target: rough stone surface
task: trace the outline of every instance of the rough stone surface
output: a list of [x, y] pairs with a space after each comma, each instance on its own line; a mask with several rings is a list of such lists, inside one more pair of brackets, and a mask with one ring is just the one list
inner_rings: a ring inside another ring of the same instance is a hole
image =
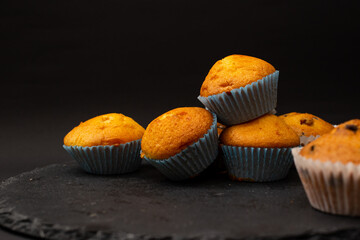
[[52, 165], [16, 176], [4, 181], [0, 186], [0, 225], [15, 231], [34, 236], [52, 239], [160, 239], [164, 240], [181, 239], [195, 240], [200, 239], [270, 239], [309, 239], [313, 240], [332, 239], [360, 239], [360, 218], [335, 216], [318, 212], [310, 207], [294, 168], [286, 180], [270, 183], [248, 183], [232, 182], [224, 175], [205, 174], [195, 179], [184, 182], [171, 182], [149, 165], [145, 165], [137, 172], [120, 176], [98, 176], [85, 173], [74, 163], [63, 164]]

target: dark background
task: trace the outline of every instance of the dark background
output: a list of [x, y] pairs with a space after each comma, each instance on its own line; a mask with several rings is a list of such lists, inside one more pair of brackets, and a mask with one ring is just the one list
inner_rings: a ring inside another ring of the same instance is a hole
[[[280, 71], [277, 112], [281, 114], [292, 111], [313, 113], [332, 123], [337, 124], [353, 118], [360, 118], [359, 69], [359, 5], [354, 1], [218, 1], [134, 0], [123, 1], [0, 1], [0, 70], [1, 90], [0, 180], [25, 171], [52, 163], [65, 162], [71, 160], [62, 147], [63, 137], [76, 125], [94, 116], [111, 112], [119, 112], [131, 117], [145, 127], [151, 120], [170, 109], [182, 106], [202, 106], [197, 99], [202, 82], [208, 71], [217, 60], [234, 53], [254, 56], [268, 61]], [[0, 231], [9, 238], [17, 238]]]

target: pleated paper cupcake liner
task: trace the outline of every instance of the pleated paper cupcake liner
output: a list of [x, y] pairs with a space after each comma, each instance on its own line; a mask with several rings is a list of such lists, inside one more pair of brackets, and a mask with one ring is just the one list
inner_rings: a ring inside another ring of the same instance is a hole
[[295, 165], [306, 193], [308, 199], [312, 207], [324, 212], [334, 214], [352, 216], [360, 216], [360, 165], [358, 165], [351, 163], [344, 164], [340, 162], [335, 163], [330, 161], [324, 162], [305, 158], [299, 154], [301, 148], [294, 148], [292, 152], [295, 161]]
[[175, 181], [183, 180], [188, 179], [194, 177], [203, 171], [214, 161], [218, 154], [218, 146], [217, 121], [216, 114], [212, 114], [214, 119], [211, 127], [207, 133], [195, 143], [189, 146], [185, 149], [179, 153], [167, 159], [157, 160], [158, 159], [143, 158], [156, 168], [164, 175], [168, 178]]
[[226, 125], [233, 125], [242, 123], [254, 119], [272, 111], [276, 107], [277, 101], [277, 90], [279, 74], [279, 70], [253, 83], [241, 88], [231, 90], [230, 92], [224, 92], [219, 94], [206, 97], [199, 96], [198, 98], [207, 109], [217, 114], [220, 122]]
[[234, 180], [256, 182], [268, 182], [282, 179], [286, 177], [293, 162], [291, 155], [291, 148], [265, 148], [243, 147], [230, 146], [226, 145], [221, 145], [225, 160], [225, 163], [230, 177]]
[[140, 153], [141, 145], [141, 139], [133, 141], [117, 146], [94, 146], [90, 147], [72, 146], [67, 146], [63, 145], [64, 149], [76, 160], [82, 169], [89, 173], [106, 175], [113, 174], [121, 174], [135, 171], [140, 167], [141, 163]]

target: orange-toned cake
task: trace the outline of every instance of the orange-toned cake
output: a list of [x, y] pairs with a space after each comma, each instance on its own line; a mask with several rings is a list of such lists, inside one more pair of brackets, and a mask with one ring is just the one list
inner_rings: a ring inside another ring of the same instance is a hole
[[143, 137], [141, 146], [142, 148], [142, 152], [145, 157], [153, 159], [166, 159], [178, 153], [204, 136], [210, 128], [214, 120], [212, 114], [204, 108], [194, 107], [183, 107], [174, 109], [163, 114], [152, 121], [147, 127]]
[[223, 131], [220, 137], [220, 142], [223, 144], [233, 146], [251, 147], [270, 148], [292, 147], [300, 145], [299, 138], [295, 131], [291, 128], [280, 118], [271, 114], [267, 114], [263, 116], [248, 122], [228, 127]]
[[80, 123], [80, 125], [71, 130], [64, 138], [64, 145], [69, 146], [80, 146], [84, 147], [88, 146], [111, 145], [117, 145], [140, 139], [141, 139], [144, 133], [145, 129], [136, 122], [133, 119], [122, 114], [114, 113], [107, 114], [101, 115]]
[[224, 92], [228, 92], [234, 89], [238, 88], [243, 87], [256, 81], [261, 79], [266, 76], [275, 72], [275, 68], [267, 62], [258, 58], [244, 55], [239, 55], [235, 54], [226, 57], [216, 62], [210, 70], [205, 79], [201, 87], [200, 96], [206, 97]]
[[256, 119], [240, 124], [227, 127], [220, 136], [220, 144], [228, 173], [229, 177], [234, 180], [240, 181], [261, 182], [267, 182], [279, 180], [286, 177], [293, 162], [291, 155], [291, 148], [299, 145], [300, 140], [296, 133], [280, 118], [272, 114], [266, 114]]
[[323, 136], [315, 140], [307, 145], [300, 151], [300, 155], [304, 157], [325, 162], [327, 161], [336, 162], [340, 162], [345, 164], [351, 162], [358, 164], [360, 163], [360, 119], [355, 119], [341, 124], [330, 133]]
[[333, 125], [329, 123], [318, 117], [308, 113], [301, 113], [291, 112], [293, 113], [289, 113], [279, 116], [281, 118], [297, 133], [299, 137], [302, 136], [313, 136], [322, 135], [329, 132], [334, 129]]

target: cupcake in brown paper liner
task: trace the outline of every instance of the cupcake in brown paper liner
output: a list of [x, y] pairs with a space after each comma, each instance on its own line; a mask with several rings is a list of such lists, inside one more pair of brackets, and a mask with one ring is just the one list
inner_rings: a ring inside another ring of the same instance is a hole
[[328, 133], [334, 129], [333, 125], [318, 117], [314, 115], [307, 113], [302, 113], [293, 112], [285, 114], [278, 116], [283, 119], [287, 125], [289, 125], [298, 135], [300, 139], [300, 145], [303, 146], [313, 141], [322, 135]]
[[296, 148], [292, 150], [296, 167], [311, 206], [318, 210], [328, 213], [341, 215], [354, 216], [360, 216], [360, 124], [360, 120], [352, 120], [340, 125], [329, 133], [322, 136], [302, 148]]

